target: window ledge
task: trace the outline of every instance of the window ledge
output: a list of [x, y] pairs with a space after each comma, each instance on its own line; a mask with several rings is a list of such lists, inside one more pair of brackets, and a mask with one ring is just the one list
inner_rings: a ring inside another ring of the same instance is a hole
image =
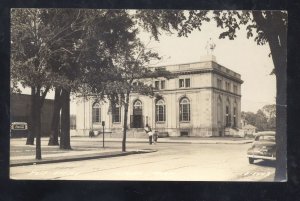
[[157, 121], [154, 123], [159, 124], [165, 124], [167, 122], [163, 121]]

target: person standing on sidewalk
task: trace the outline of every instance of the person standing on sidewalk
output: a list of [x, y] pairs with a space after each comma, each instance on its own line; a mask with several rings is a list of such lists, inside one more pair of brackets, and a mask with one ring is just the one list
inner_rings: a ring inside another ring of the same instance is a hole
[[147, 134], [148, 134], [149, 138], [149, 143], [151, 146], [152, 142], [152, 136], [153, 134], [151, 128], [147, 123], [144, 129]]

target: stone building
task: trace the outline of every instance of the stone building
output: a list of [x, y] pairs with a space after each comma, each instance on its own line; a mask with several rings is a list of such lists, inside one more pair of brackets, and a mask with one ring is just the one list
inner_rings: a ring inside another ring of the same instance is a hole
[[[142, 128], [148, 123], [153, 129], [171, 136], [219, 136], [230, 135], [240, 127], [241, 109], [241, 83], [242, 85], [241, 75], [217, 63], [214, 55], [207, 55], [199, 62], [162, 66], [162, 67], [176, 75], [176, 77], [168, 80], [163, 78], [144, 80], [151, 83], [163, 98], [157, 99], [133, 93], [131, 94], [128, 115], [128, 135], [136, 137], [144, 133]], [[89, 130], [102, 130], [101, 122], [105, 120], [105, 131], [111, 135], [120, 135], [122, 131], [124, 107], [111, 107], [108, 101], [96, 102], [91, 96], [88, 100], [78, 97], [76, 118], [78, 135], [88, 135]]]

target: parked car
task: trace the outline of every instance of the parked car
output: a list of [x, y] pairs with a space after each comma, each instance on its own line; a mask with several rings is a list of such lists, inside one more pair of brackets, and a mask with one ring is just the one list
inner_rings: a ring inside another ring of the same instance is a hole
[[10, 137], [27, 137], [28, 133], [28, 124], [25, 122], [12, 122], [11, 124], [10, 133]]
[[271, 131], [264, 131], [266, 132], [261, 132], [257, 133], [255, 137], [251, 147], [248, 149], [247, 154], [248, 159], [250, 164], [253, 164], [255, 159], [272, 160], [276, 160], [276, 149], [275, 136], [275, 132]]

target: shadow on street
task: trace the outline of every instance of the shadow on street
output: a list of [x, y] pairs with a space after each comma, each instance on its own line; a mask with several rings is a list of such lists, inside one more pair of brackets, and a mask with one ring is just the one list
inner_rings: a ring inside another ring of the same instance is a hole
[[276, 162], [274, 161], [261, 160], [256, 162], [254, 162], [254, 165], [265, 167], [275, 167]]

